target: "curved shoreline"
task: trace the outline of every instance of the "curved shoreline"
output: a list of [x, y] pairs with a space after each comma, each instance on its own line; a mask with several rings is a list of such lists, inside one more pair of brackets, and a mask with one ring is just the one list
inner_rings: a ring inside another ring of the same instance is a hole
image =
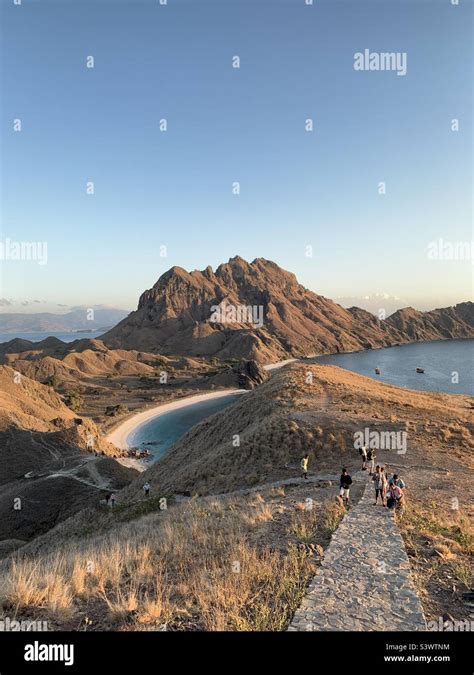
[[[225, 396], [235, 393], [247, 393], [248, 390], [236, 389], [235, 388], [188, 396], [139, 412], [126, 419], [111, 430], [104, 438], [117, 447], [127, 450], [131, 448], [127, 441], [128, 437], [142, 425], [154, 418], [174, 410], [208, 400]], [[133, 458], [121, 458], [117, 460], [123, 464], [140, 470], [144, 470], [144, 466], [141, 461]], [[264, 369], [268, 371], [276, 370], [290, 363], [299, 360], [295, 358], [290, 359], [266, 365]]]
[[[242, 394], [247, 393], [247, 390], [237, 389], [228, 389], [215, 392], [205, 392], [207, 393], [188, 396], [145, 410], [134, 415], [120, 424], [106, 436], [106, 440], [121, 449], [131, 449], [127, 440], [130, 435], [150, 420], [172, 411], [199, 403], [208, 400], [220, 398], [232, 394]], [[131, 459], [135, 468], [138, 460]]]

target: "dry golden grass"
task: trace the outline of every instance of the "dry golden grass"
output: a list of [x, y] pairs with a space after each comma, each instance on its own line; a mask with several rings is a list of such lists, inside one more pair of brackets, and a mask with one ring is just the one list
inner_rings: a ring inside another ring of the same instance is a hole
[[297, 509], [293, 515], [292, 521], [289, 530], [291, 534], [295, 535], [298, 540], [302, 543], [311, 543], [315, 537], [318, 527], [318, 516], [315, 509], [309, 510]]
[[75, 626], [84, 625], [86, 619], [95, 628], [121, 628], [141, 630], [168, 625], [172, 629], [237, 630], [282, 630], [300, 602], [312, 572], [312, 566], [306, 553], [289, 544], [285, 552], [277, 552], [268, 547], [257, 547], [249, 542], [248, 534], [272, 521], [272, 510], [258, 494], [251, 502], [224, 501], [188, 502], [159, 515], [151, 514], [131, 523], [123, 524], [110, 534], [63, 548], [59, 555], [44, 555], [33, 561], [18, 555], [0, 578], [0, 594], [2, 605], [20, 615], [41, 615], [64, 627], [70, 617]]
[[339, 499], [337, 500], [327, 500], [324, 504], [322, 510], [322, 524], [327, 534], [331, 534], [335, 531], [346, 512], [346, 509]]
[[402, 518], [397, 518], [414, 570], [414, 577], [419, 593], [426, 600], [425, 610], [426, 616], [435, 618], [441, 614], [448, 599], [451, 604], [457, 602], [453, 610], [460, 616], [462, 612], [466, 612], [459, 597], [455, 599], [457, 595], [472, 588], [474, 580], [473, 573], [474, 538], [472, 524], [468, 516], [455, 510], [449, 511], [441, 509], [439, 503], [425, 504], [411, 501]]
[[46, 566], [42, 565], [38, 562], [13, 560], [11, 567], [10, 575], [4, 582], [1, 590], [5, 592], [9, 605], [14, 609], [15, 613], [32, 609], [46, 609], [52, 617], [57, 618], [67, 617], [72, 606], [73, 590], [70, 580], [66, 580], [61, 573], [62, 567], [62, 557], [56, 556], [49, 560]]
[[313, 543], [318, 533], [328, 536], [333, 533], [338, 526], [340, 521], [346, 512], [344, 506], [339, 502], [328, 499], [320, 505], [306, 502], [297, 502], [295, 505], [295, 511], [292, 517], [289, 529], [289, 533], [293, 534], [299, 542], [307, 544]]

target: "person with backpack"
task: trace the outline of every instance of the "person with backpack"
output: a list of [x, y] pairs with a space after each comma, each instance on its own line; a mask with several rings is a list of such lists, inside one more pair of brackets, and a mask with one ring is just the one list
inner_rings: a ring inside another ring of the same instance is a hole
[[300, 464], [304, 479], [307, 480], [308, 465], [309, 459], [309, 454], [305, 454], [303, 458], [302, 457], [301, 462]]
[[379, 495], [381, 500], [382, 506], [386, 506], [385, 499], [386, 501], [386, 495], [387, 481], [384, 468], [377, 465], [373, 477], [375, 492], [375, 500], [374, 505], [377, 505]]
[[375, 472], [375, 468], [376, 454], [375, 449], [373, 449], [369, 448], [367, 454], [367, 460], [370, 464], [369, 469], [369, 476], [373, 476]]
[[114, 507], [116, 499], [115, 494], [111, 494], [110, 497], [110, 503], [112, 508]]
[[146, 498], [147, 496], [148, 498], [150, 491], [150, 484], [148, 481], [143, 485], [143, 490]]
[[365, 445], [360, 448], [359, 452], [361, 456], [362, 462], [362, 469], [363, 471], [367, 470], [367, 448]]
[[391, 509], [402, 507], [403, 509], [403, 492], [401, 488], [394, 482], [389, 486], [389, 495], [387, 501], [387, 506]]
[[342, 468], [342, 473], [340, 479], [340, 490], [339, 495], [345, 504], [347, 508], [349, 504], [350, 487], [352, 483], [352, 478], [348, 473], [346, 468]]

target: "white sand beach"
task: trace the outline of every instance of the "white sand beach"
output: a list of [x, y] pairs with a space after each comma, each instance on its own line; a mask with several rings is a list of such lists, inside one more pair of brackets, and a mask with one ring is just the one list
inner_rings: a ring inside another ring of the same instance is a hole
[[[141, 426], [145, 423], [154, 418], [177, 409], [200, 403], [207, 400], [220, 398], [232, 394], [243, 394], [248, 392], [246, 390], [234, 389], [227, 389], [218, 391], [205, 393], [186, 397], [173, 401], [169, 403], [154, 407], [139, 413], [126, 420], [113, 430], [106, 436], [106, 440], [118, 447], [122, 449], [129, 449], [128, 437]], [[123, 458], [119, 460], [122, 464], [136, 468], [143, 467], [142, 470], [147, 467], [138, 460], [131, 458]]]

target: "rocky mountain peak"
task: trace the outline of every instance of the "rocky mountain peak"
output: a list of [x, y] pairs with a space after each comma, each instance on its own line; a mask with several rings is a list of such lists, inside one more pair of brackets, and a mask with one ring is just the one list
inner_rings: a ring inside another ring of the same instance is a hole
[[[356, 306], [348, 310], [299, 284], [294, 274], [283, 269], [274, 262], [263, 258], [256, 258], [250, 263], [237, 254], [213, 271], [211, 266], [190, 272], [176, 265], [160, 276], [155, 285], [140, 296], [138, 309], [101, 337], [107, 346], [185, 356], [216, 356], [222, 359], [242, 358], [262, 363], [282, 360], [289, 357], [382, 347], [410, 341], [472, 336], [474, 332], [472, 319], [473, 305], [425, 312], [404, 308], [383, 321]], [[216, 306], [221, 308], [216, 317]]]

